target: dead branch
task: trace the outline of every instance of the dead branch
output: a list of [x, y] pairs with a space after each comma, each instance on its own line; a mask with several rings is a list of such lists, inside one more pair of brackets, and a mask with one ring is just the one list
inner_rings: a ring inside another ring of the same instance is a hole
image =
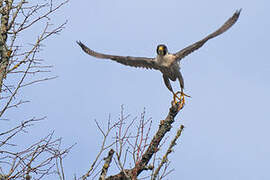
[[95, 121], [98, 128], [103, 136], [103, 139], [102, 144], [98, 153], [95, 159], [91, 164], [89, 169], [86, 174], [85, 174], [80, 178], [84, 180], [85, 180], [90, 176], [91, 176], [97, 167], [97, 165], [96, 164], [100, 157], [103, 152], [107, 149], [114, 145], [114, 142], [107, 145], [107, 140], [110, 133], [119, 123], [120, 122], [117, 122], [111, 125], [110, 118], [110, 116], [108, 122], [107, 126], [107, 130], [105, 133], [100, 126], [97, 121]]
[[[57, 25], [52, 25], [53, 14], [66, 4], [70, 0], [37, 0], [33, 1], [19, 0], [0, 0], [0, 91], [0, 116], [1, 120], [9, 120], [4, 116], [9, 109], [16, 108], [28, 102], [27, 100], [17, 98], [20, 91], [24, 87], [55, 78], [55, 76], [49, 76], [34, 78], [28, 75], [34, 74], [50, 72], [51, 65], [42, 64], [45, 62], [38, 56], [43, 46], [44, 41], [50, 37], [59, 34], [64, 28], [67, 22]], [[38, 119], [34, 118], [24, 121], [11, 128], [6, 128], [1, 125], [0, 140], [0, 179], [10, 180], [13, 179], [25, 179], [30, 180], [32, 176], [35, 179], [41, 179], [52, 174], [57, 174], [60, 179], [64, 180], [63, 160], [70, 150], [71, 147], [62, 149], [61, 144], [61, 138], [54, 138], [52, 133], [35, 143], [29, 145], [17, 143], [15, 138], [22, 133], [27, 133], [34, 124], [44, 119], [44, 118]], [[33, 25], [38, 25], [41, 30], [34, 35], [34, 39], [30, 40], [24, 38], [26, 33], [33, 32]]]
[[[166, 118], [160, 122], [159, 128], [152, 139], [150, 143], [145, 151], [137, 161], [134, 167], [130, 169], [124, 169], [118, 174], [111, 176], [107, 177], [106, 180], [136, 180], [138, 176], [142, 171], [147, 170], [151, 170], [155, 167], [151, 166], [147, 166], [152, 157], [158, 150], [158, 148], [162, 139], [164, 138], [165, 134], [169, 132], [172, 127], [172, 125], [174, 121], [175, 116], [177, 115], [179, 111], [178, 110], [180, 103], [174, 104], [173, 102], [172, 105]], [[167, 157], [171, 148], [174, 146], [176, 140], [171, 142], [173, 143], [172, 147], [168, 149], [168, 154], [165, 156]], [[139, 141], [139, 147], [141, 143]], [[178, 137], [180, 136], [178, 132]]]
[[108, 155], [105, 159], [104, 158], [105, 162], [103, 166], [99, 180], [105, 180], [106, 175], [112, 159], [114, 152], [114, 151], [115, 150], [111, 149], [108, 154]]
[[[0, 147], [2, 146], [0, 153], [0, 167], [4, 167], [1, 170], [5, 176], [6, 179], [15, 179], [22, 178], [30, 174], [34, 177], [41, 178], [56, 172], [52, 169], [56, 165], [62, 167], [62, 160], [70, 150], [72, 146], [65, 149], [61, 151], [61, 138], [57, 139], [53, 139], [53, 133], [51, 133], [46, 137], [18, 152], [10, 150], [2, 150], [4, 145], [11, 145], [7, 143], [9, 141], [17, 135], [24, 133], [32, 126], [34, 122], [37, 122], [44, 119], [44, 118], [40, 119], [33, 119], [26, 121], [22, 122], [21, 124], [16, 127], [4, 132], [0, 134], [1, 141]], [[63, 171], [58, 170], [60, 172], [62, 171], [62, 178], [63, 176]]]
[[[53, 0], [35, 1], [30, 3], [23, 0], [5, 1], [0, 2], [1, 6], [0, 11], [1, 15], [0, 38], [0, 95], [3, 97], [10, 97], [1, 102], [0, 117], [3, 117], [6, 110], [15, 106], [10, 106], [11, 102], [14, 101], [17, 94], [21, 88], [36, 83], [48, 80], [54, 79], [56, 76], [37, 79], [33, 79], [33, 75], [30, 81], [26, 83], [25, 82], [30, 74], [39, 73], [50, 72], [50, 70], [41, 70], [44, 68], [49, 68], [53, 66], [43, 65], [41, 60], [37, 57], [45, 40], [50, 37], [57, 34], [63, 30], [67, 22], [66, 22], [54, 27], [51, 22], [53, 14], [70, 0], [64, 0], [61, 2], [57, 2]], [[44, 27], [42, 32], [36, 34], [37, 38], [35, 42], [28, 42], [25, 40], [21, 46], [21, 36], [25, 33], [31, 30], [32, 26], [37, 24]], [[13, 75], [12, 78], [16, 75], [17, 82], [11, 81], [5, 77]], [[13, 85], [13, 90], [6, 88]], [[20, 69], [17, 74], [13, 72], [18, 69]], [[26, 100], [18, 100], [22, 102]], [[17, 102], [12, 104], [18, 104]]]
[[170, 145], [162, 159], [162, 160], [156, 169], [151, 179], [153, 180], [156, 179], [157, 175], [158, 175], [161, 168], [168, 160], [168, 156], [173, 150], [173, 148], [176, 144], [177, 139], [181, 136], [182, 130], [183, 132], [184, 127], [185, 126], [181, 125], [177, 132], [175, 137], [174, 138], [171, 142]]

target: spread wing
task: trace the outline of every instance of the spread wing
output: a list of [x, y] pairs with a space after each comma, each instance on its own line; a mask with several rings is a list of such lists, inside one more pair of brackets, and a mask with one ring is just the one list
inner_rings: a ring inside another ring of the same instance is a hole
[[154, 69], [159, 69], [159, 67], [156, 62], [154, 58], [138, 57], [124, 56], [120, 56], [105, 54], [99, 53], [92, 50], [79, 41], [77, 41], [78, 45], [81, 47], [84, 52], [94, 57], [104, 59], [110, 59], [119, 63], [130, 66], [136, 67], [140, 67]]
[[229, 18], [219, 29], [205, 37], [205, 38], [187, 47], [174, 54], [176, 56], [176, 60], [180, 60], [194, 51], [198, 49], [204, 45], [208, 40], [213, 38], [223, 33], [229, 29], [238, 19], [241, 11], [241, 9], [235, 12], [232, 17]]

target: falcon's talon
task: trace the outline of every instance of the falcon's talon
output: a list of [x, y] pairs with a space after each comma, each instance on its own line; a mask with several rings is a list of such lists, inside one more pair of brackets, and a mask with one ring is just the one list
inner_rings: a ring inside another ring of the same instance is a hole
[[[177, 91], [179, 92], [173, 93], [173, 100], [175, 104], [179, 103], [178, 110], [178, 111], [182, 109], [184, 107], [185, 103], [185, 96], [188, 97], [192, 97], [188, 95], [181, 91]], [[177, 95], [180, 94], [180, 96]]]
[[181, 100], [180, 97], [177, 96], [178, 92], [177, 93], [173, 93], [173, 99], [176, 105], [177, 101], [176, 99], [178, 99], [180, 101]]

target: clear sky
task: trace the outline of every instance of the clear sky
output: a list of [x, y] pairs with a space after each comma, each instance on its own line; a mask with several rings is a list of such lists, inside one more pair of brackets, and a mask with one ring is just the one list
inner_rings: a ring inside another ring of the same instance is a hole
[[[65, 161], [66, 174], [70, 179], [75, 173], [79, 176], [87, 170], [101, 141], [101, 136], [94, 123], [95, 118], [100, 124], [105, 124], [110, 113], [112, 118], [117, 119], [120, 112], [120, 107], [123, 103], [126, 112], [134, 117], [138, 115], [146, 108], [146, 117], [153, 117], [152, 135], [157, 128], [160, 120], [166, 117], [171, 100], [171, 94], [165, 86], [160, 72], [156, 71], [129, 67], [110, 61], [96, 59], [83, 53], [75, 41], [80, 40], [93, 49], [101, 52], [119, 55], [142, 56], [154, 57], [157, 44], [163, 43], [167, 45], [170, 52], [175, 52], [199, 40], [219, 27], [238, 9], [242, 8], [242, 12], [237, 23], [225, 33], [209, 41], [199, 50], [188, 56], [181, 61], [181, 71], [185, 80], [185, 92], [193, 97], [187, 100], [185, 108], [177, 117], [171, 135], [181, 123], [187, 126], [173, 154], [168, 157], [172, 160], [172, 167], [176, 169], [167, 179], [174, 179], [178, 177], [184, 180], [200, 179], [237, 180], [241, 179], [250, 180], [269, 180], [270, 145], [269, 140], [270, 115], [269, 110], [270, 94], [270, 72], [269, 39], [270, 25], [269, 1], [233, 0], [220, 1], [212, 0], [197, 1], [159, 0], [116, 0], [112, 1], [98, 0], [76, 0], [71, 2], [64, 8], [58, 12], [54, 22], [60, 23], [67, 19], [68, 25], [61, 35], [46, 41], [46, 46], [41, 54], [48, 64], [54, 65], [52, 75], [58, 75], [57, 79], [26, 88], [22, 91], [24, 98], [32, 102], [25, 105], [17, 112], [24, 113], [25, 118], [47, 116], [47, 120], [36, 125], [32, 130], [33, 137], [43, 137], [54, 129], [56, 136], [63, 137], [63, 144], [67, 146], [77, 143]], [[13, 115], [22, 120], [22, 113]], [[178, 82], [173, 84], [175, 89], [179, 88]], [[29, 139], [23, 137], [26, 143], [30, 143]]]

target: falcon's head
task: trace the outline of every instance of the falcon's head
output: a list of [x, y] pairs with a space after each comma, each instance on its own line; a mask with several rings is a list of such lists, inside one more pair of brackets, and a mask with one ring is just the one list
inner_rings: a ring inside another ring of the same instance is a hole
[[156, 50], [158, 55], [163, 56], [167, 54], [168, 52], [168, 50], [166, 46], [167, 45], [161, 44], [157, 46], [157, 50]]

